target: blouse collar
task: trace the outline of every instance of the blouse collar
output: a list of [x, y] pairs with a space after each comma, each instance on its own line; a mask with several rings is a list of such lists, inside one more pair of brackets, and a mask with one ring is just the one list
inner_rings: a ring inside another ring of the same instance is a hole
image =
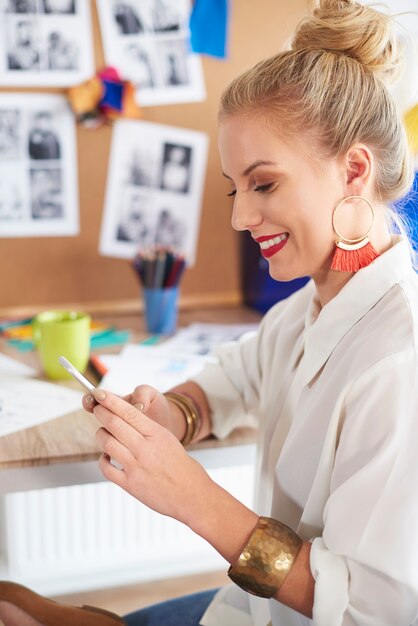
[[334, 349], [348, 331], [396, 284], [407, 277], [413, 269], [408, 244], [400, 237], [396, 237], [394, 245], [376, 259], [373, 263], [357, 272], [346, 284], [336, 296], [331, 300], [318, 312], [318, 303], [315, 290], [312, 296], [308, 308], [305, 320], [304, 347], [304, 353], [298, 367], [304, 385], [308, 384], [325, 364]]

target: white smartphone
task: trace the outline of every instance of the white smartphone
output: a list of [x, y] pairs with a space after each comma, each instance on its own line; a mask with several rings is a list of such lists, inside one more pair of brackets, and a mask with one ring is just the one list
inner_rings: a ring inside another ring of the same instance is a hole
[[79, 382], [86, 390], [90, 392], [94, 390], [95, 386], [82, 374], [78, 371], [76, 367], [67, 360], [64, 356], [59, 356], [59, 362], [73, 378]]

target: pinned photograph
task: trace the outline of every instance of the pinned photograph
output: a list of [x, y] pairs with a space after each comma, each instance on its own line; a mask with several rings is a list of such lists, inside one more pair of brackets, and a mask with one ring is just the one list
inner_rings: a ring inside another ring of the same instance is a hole
[[145, 30], [139, 7], [136, 7], [135, 4], [125, 1], [116, 1], [113, 5], [113, 16], [121, 35], [129, 35], [141, 33]]
[[190, 81], [187, 61], [188, 57], [187, 42], [183, 39], [158, 40], [157, 44], [157, 50], [159, 63], [161, 70], [161, 78], [165, 87], [187, 85]]
[[19, 158], [20, 138], [20, 114], [19, 109], [0, 109], [0, 160], [11, 160]]
[[37, 0], [6, 0], [5, 7], [5, 13], [16, 13], [21, 14], [36, 13], [37, 7]]
[[80, 57], [79, 48], [75, 39], [67, 35], [63, 29], [60, 30], [55, 28], [46, 34], [46, 53], [48, 70], [57, 71], [74, 71], [78, 69], [80, 64]]
[[40, 49], [39, 38], [37, 32], [36, 23], [34, 20], [25, 18], [11, 23], [11, 27], [7, 33], [7, 39], [8, 43], [7, 50], [7, 66], [8, 70], [40, 71]]
[[155, 64], [156, 60], [152, 45], [148, 42], [144, 41], [129, 41], [123, 49], [126, 59], [126, 67], [124, 71], [135, 76], [135, 82], [136, 88], [141, 90], [152, 89], [156, 86], [156, 69]]
[[152, 205], [153, 197], [146, 193], [130, 188], [126, 188], [124, 193], [120, 210], [118, 213], [118, 219], [116, 235], [117, 241], [128, 242], [134, 242], [138, 248], [146, 248], [154, 244], [155, 218], [155, 213]]
[[48, 14], [52, 14], [71, 15], [76, 13], [76, 0], [40, 0], [41, 4], [41, 12]]
[[28, 144], [29, 157], [32, 159], [38, 159], [43, 160], [60, 158], [60, 144], [57, 132], [54, 128], [54, 122], [52, 113], [47, 110], [42, 110], [34, 113], [30, 123], [29, 139]]
[[163, 146], [163, 158], [161, 170], [161, 180], [160, 189], [181, 193], [187, 193], [189, 189], [191, 172], [192, 150], [191, 146], [166, 143]]
[[139, 105], [144, 106], [205, 100], [206, 94], [200, 56], [192, 53], [190, 44], [189, 21], [191, 9], [191, 0], [149, 0], [145, 2], [141, 0], [98, 0], [99, 16], [105, 55], [107, 65], [116, 67], [123, 73], [123, 78], [132, 82], [136, 87], [136, 98]]
[[4, 0], [0, 5], [0, 86], [47, 87], [67, 87], [79, 84], [91, 78], [95, 70], [92, 41], [90, 3], [82, 0]]
[[[184, 256], [188, 266], [193, 265], [195, 260], [206, 166], [208, 142], [207, 135], [203, 133], [149, 122], [120, 120], [114, 126], [100, 239], [100, 253], [106, 256], [132, 259], [138, 251], [146, 251], [151, 248], [164, 247]], [[147, 150], [142, 150], [137, 146], [147, 146]]]
[[154, 0], [152, 7], [152, 28], [155, 33], [171, 33], [179, 31], [182, 27], [184, 17], [183, 13], [184, 9], [184, 5], [180, 2], [175, 3], [170, 0]]
[[22, 221], [25, 217], [24, 200], [19, 172], [13, 165], [6, 162], [2, 162], [0, 158], [0, 170], [1, 174], [0, 181], [0, 237], [3, 230], [9, 223]]
[[61, 171], [57, 169], [50, 169], [40, 168], [40, 169], [30, 169], [31, 216], [34, 220], [43, 219], [57, 219], [63, 217], [63, 209], [62, 186]]
[[75, 125], [73, 116], [65, 97], [61, 95], [0, 93], [0, 237], [72, 236], [79, 233], [79, 219]]

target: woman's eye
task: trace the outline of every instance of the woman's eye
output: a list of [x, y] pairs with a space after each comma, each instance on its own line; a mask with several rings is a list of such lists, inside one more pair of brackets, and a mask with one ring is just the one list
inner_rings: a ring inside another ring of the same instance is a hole
[[263, 193], [271, 191], [273, 191], [273, 187], [275, 186], [275, 183], [268, 183], [270, 184], [258, 185], [254, 187], [254, 191]]
[[231, 192], [226, 195], [230, 197], [232, 196], [235, 196], [236, 194], [236, 190], [232, 190]]

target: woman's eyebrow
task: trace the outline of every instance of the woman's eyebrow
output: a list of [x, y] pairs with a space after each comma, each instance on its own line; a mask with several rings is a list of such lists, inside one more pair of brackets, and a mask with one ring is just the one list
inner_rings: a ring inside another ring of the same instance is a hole
[[[258, 167], [263, 166], [265, 166], [278, 165], [274, 162], [262, 160], [256, 160], [243, 171], [242, 174], [243, 177], [247, 176], [254, 170]], [[231, 180], [231, 177], [226, 174], [227, 173], [222, 172], [223, 176]]]

